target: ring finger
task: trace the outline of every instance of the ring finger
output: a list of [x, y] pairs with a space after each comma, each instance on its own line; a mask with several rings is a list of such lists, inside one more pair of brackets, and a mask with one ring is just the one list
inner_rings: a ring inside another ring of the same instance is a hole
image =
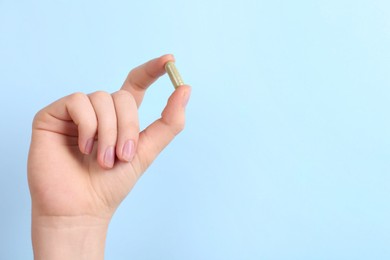
[[95, 111], [98, 123], [98, 141], [97, 160], [100, 166], [104, 168], [109, 169], [113, 167], [115, 160], [115, 147], [117, 139], [117, 120], [114, 103], [112, 97], [109, 93], [101, 91], [93, 93], [89, 95], [91, 102]]

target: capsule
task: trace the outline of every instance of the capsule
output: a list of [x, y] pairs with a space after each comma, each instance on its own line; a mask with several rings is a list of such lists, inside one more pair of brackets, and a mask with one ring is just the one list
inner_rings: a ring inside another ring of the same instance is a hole
[[182, 85], [184, 85], [184, 82], [173, 61], [170, 61], [165, 64], [165, 69], [168, 74], [173, 85], [175, 89]]

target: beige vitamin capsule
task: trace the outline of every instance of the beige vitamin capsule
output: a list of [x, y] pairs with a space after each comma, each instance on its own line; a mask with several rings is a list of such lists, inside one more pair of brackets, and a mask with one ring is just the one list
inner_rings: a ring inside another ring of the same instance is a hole
[[175, 89], [182, 85], [184, 85], [184, 82], [179, 73], [173, 61], [170, 61], [165, 64], [165, 69], [168, 74], [173, 85]]

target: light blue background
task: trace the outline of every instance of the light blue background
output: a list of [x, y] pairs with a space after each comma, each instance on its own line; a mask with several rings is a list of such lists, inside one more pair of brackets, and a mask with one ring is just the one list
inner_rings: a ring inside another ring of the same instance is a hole
[[[130, 69], [150, 59], [166, 53], [174, 53], [183, 78], [193, 86], [185, 131], [162, 153], [117, 211], [109, 230], [106, 252], [106, 259], [385, 259], [390, 259], [390, 32], [390, 2], [385, 0], [358, 0], [196, 1], [26, 1], [0, 0], [0, 81], [1, 91], [0, 114], [1, 123], [0, 224], [0, 259], [31, 259], [30, 230], [30, 202], [26, 176], [26, 164], [32, 117], [40, 108], [61, 97], [76, 91], [91, 92], [96, 90], [117, 91]], [[157, 118], [173, 88], [165, 75], [149, 91], [139, 113], [144, 127]]]

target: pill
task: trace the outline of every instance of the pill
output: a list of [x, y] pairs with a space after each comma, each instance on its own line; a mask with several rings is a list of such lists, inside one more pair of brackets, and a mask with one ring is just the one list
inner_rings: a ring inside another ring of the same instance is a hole
[[182, 85], [184, 85], [184, 82], [179, 73], [173, 61], [170, 61], [165, 64], [165, 69], [168, 74], [171, 81], [175, 89]]

